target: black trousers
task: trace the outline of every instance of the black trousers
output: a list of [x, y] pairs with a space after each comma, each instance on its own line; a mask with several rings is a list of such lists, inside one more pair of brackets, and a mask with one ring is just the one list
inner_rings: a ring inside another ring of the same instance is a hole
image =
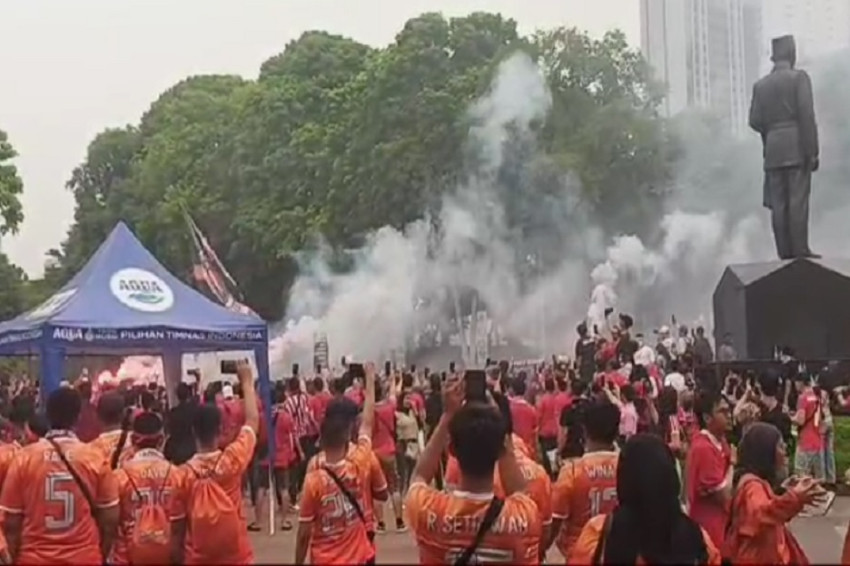
[[773, 229], [777, 252], [781, 260], [803, 257], [811, 253], [808, 240], [809, 204], [811, 189], [811, 173], [808, 169], [800, 167], [788, 167], [765, 171], [764, 190], [764, 203], [771, 211]]
[[552, 479], [556, 478], [558, 471], [552, 467], [550, 460], [548, 456], [548, 452], [557, 449], [557, 437], [541, 436], [540, 439], [540, 443], [542, 455], [542, 465]]
[[289, 483], [289, 493], [292, 501], [295, 502], [297, 495], [301, 491], [306, 474], [307, 466], [310, 460], [318, 451], [317, 446], [318, 436], [314, 435], [301, 437], [298, 439], [302, 452], [305, 458], [297, 463], [295, 470], [295, 479]]

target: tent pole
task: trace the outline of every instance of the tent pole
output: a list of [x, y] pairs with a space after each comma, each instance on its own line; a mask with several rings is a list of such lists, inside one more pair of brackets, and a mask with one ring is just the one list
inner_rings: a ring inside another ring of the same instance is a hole
[[[272, 401], [268, 352], [268, 344], [264, 343], [254, 347], [255, 361], [258, 373], [257, 377], [263, 406], [263, 413], [260, 417], [265, 419], [267, 432], [269, 471], [271, 475], [275, 458], [275, 433], [271, 430], [272, 416]], [[269, 533], [274, 535], [275, 515], [275, 504], [276, 500], [271, 497], [275, 495], [273, 484], [270, 477], [269, 509]]]

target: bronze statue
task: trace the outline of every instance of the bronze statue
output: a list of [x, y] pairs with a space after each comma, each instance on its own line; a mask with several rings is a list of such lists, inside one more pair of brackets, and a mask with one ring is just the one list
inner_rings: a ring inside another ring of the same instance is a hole
[[811, 80], [805, 71], [796, 69], [796, 48], [793, 36], [788, 35], [772, 40], [773, 71], [755, 83], [749, 120], [750, 127], [761, 135], [763, 144], [764, 170], [763, 204], [771, 210], [772, 224], [778, 256], [782, 259], [818, 256], [810, 250], [808, 240], [809, 201], [811, 189], [811, 175], [819, 169], [819, 146]]

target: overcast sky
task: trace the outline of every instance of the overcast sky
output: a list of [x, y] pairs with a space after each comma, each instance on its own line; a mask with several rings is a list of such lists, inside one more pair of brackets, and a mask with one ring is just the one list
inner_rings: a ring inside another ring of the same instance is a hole
[[19, 236], [4, 238], [1, 249], [33, 276], [42, 273], [45, 252], [61, 242], [73, 217], [73, 196], [63, 187], [73, 168], [83, 160], [88, 142], [103, 128], [135, 123], [159, 94], [188, 75], [207, 73], [232, 73], [254, 78], [263, 60], [281, 51], [287, 42], [307, 30], [322, 29], [377, 46], [388, 44], [406, 20], [426, 11], [441, 11], [447, 15], [461, 15], [480, 10], [499, 12], [518, 21], [521, 31], [571, 24], [597, 35], [616, 27], [624, 30], [632, 44], [639, 44], [639, 2], [633, 0], [0, 0], [0, 128], [6, 131], [20, 155], [16, 162], [25, 185], [23, 200], [26, 219]]

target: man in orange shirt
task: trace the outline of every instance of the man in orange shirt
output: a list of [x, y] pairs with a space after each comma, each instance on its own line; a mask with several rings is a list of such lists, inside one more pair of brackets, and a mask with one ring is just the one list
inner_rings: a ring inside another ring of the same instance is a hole
[[[182, 540], [185, 529], [185, 511], [182, 507], [180, 499], [172, 496], [181, 488], [181, 470], [166, 460], [161, 451], [164, 441], [163, 421], [157, 413], [147, 412], [139, 414], [134, 420], [131, 441], [135, 454], [124, 463], [116, 473], [119, 495], [120, 520], [118, 538], [114, 547], [110, 564], [129, 564], [127, 549], [131, 543], [137, 518], [144, 505], [157, 505], [166, 510], [171, 521], [171, 532], [178, 534], [172, 537], [172, 542]], [[179, 561], [182, 548], [173, 548], [171, 554], [163, 557], [162, 563]]]
[[115, 538], [118, 522], [118, 494], [114, 476], [98, 450], [79, 441], [72, 432], [80, 413], [81, 403], [78, 393], [71, 388], [59, 388], [48, 397], [46, 410], [51, 429], [44, 438], [20, 451], [10, 467], [0, 495], [0, 508], [4, 513], [4, 530], [13, 560], [18, 564], [62, 563], [67, 564], [99, 564], [108, 555]]
[[174, 536], [186, 539], [182, 545], [179, 540], [174, 543], [184, 549], [184, 560], [186, 564], [230, 563], [235, 564], [250, 564], [253, 560], [253, 550], [248, 536], [242, 501], [242, 479], [253, 457], [259, 423], [258, 405], [253, 376], [249, 363], [244, 360], [237, 362], [237, 376], [244, 395], [245, 422], [235, 439], [222, 450], [218, 448], [221, 434], [222, 416], [218, 406], [210, 404], [200, 405], [194, 414], [193, 428], [199, 451], [181, 468], [182, 483], [175, 503], [186, 510], [187, 516], [192, 513], [193, 486], [204, 478], [212, 478], [225, 492], [237, 511], [241, 528], [233, 534], [232, 554], [227, 556], [210, 556], [202, 533], [193, 533], [188, 520], [185, 537]]
[[[364, 501], [363, 510], [369, 541], [374, 542], [376, 529], [375, 514], [375, 502], [385, 502], [389, 499], [388, 485], [379, 460], [373, 451], [371, 451], [369, 472], [363, 484], [369, 487], [364, 494]], [[338, 419], [347, 415], [351, 423], [355, 422], [360, 411], [355, 403], [349, 399], [343, 398], [333, 403], [333, 417]], [[319, 469], [326, 464], [325, 452], [321, 451], [309, 461], [307, 470], [308, 472]], [[357, 448], [358, 444], [351, 442], [349, 446], [347, 455], [351, 455]]]
[[372, 459], [371, 434], [374, 421], [375, 386], [376, 368], [370, 363], [365, 366], [366, 384], [362, 417], [359, 428], [356, 449], [349, 450], [352, 427], [356, 421], [347, 400], [335, 399], [329, 403], [320, 433], [323, 455], [306, 475], [302, 494], [300, 515], [295, 552], [295, 564], [304, 564], [309, 550], [311, 564], [375, 564], [375, 550], [368, 536], [369, 525], [365, 510]]
[[[8, 471], [18, 452], [21, 448], [21, 444], [16, 440], [11, 442], [0, 444], [0, 489], [5, 482]], [[0, 531], [0, 564], [7, 564], [11, 562], [11, 557], [9, 553], [8, 546], [5, 539]], [[2, 511], [0, 511], [0, 520], [2, 520]], [[14, 420], [15, 415], [11, 416]]]
[[[540, 514], [534, 501], [526, 494], [526, 482], [503, 417], [494, 403], [473, 402], [463, 405], [464, 386], [462, 380], [446, 383], [444, 390], [444, 412], [414, 470], [406, 504], [408, 523], [415, 534], [421, 564], [452, 563], [456, 561], [497, 562], [516, 564], [539, 564], [542, 529]], [[429, 485], [439, 467], [440, 455], [447, 446], [458, 462], [461, 473], [457, 491], [446, 493], [437, 490]], [[497, 463], [505, 498], [495, 495], [494, 476]]]
[[553, 521], [550, 540], [546, 543], [547, 549], [555, 540], [562, 555], [566, 558], [588, 520], [597, 515], [611, 512], [617, 504], [616, 493], [616, 473], [618, 457], [614, 444], [619, 430], [620, 410], [609, 401], [593, 400], [586, 405], [584, 414], [585, 452], [582, 457], [565, 462], [553, 489]]
[[124, 398], [119, 392], [109, 392], [100, 397], [97, 404], [97, 413], [103, 432], [89, 444], [102, 453], [105, 460], [111, 466], [116, 450], [120, 450], [118, 465], [132, 454], [132, 449], [125, 433], [124, 438], [124, 445], [119, 447], [122, 437], [122, 426], [127, 415]]
[[[544, 467], [531, 458], [525, 444], [513, 431], [513, 422], [510, 401], [505, 397], [497, 393], [493, 395], [506, 427], [507, 434], [512, 437], [515, 456], [526, 484], [526, 493], [538, 507], [542, 529], [542, 541], [548, 541], [552, 518], [552, 482]], [[456, 489], [460, 482], [462, 474], [457, 459], [451, 456], [446, 474], [446, 483], [450, 490]], [[504, 498], [506, 493], [501, 480], [498, 467], [495, 468], [493, 477], [494, 485], [494, 492], [497, 497]], [[545, 556], [545, 548], [541, 543], [541, 561]]]

